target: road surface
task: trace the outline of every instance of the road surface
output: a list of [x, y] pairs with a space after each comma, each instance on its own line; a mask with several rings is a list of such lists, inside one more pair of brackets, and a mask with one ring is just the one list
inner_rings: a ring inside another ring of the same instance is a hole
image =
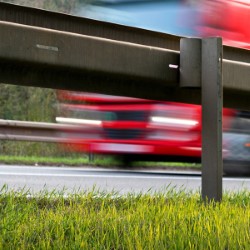
[[[125, 194], [130, 192], [135, 193], [141, 193], [164, 191], [168, 187], [174, 187], [178, 189], [190, 191], [201, 191], [201, 176], [199, 172], [178, 172], [162, 171], [131, 170], [111, 169], [95, 168], [63, 167], [20, 166], [0, 165], [0, 187], [6, 184], [10, 190], [17, 190], [21, 189], [30, 190], [32, 193], [41, 191], [45, 189], [49, 191], [56, 190], [60, 191], [64, 189], [68, 192], [89, 191], [95, 187], [96, 190], [105, 191], [109, 192], [114, 191], [120, 194]], [[223, 187], [224, 191], [239, 191], [245, 189], [250, 189], [250, 178], [242, 177], [244, 178], [231, 178], [223, 177]]]

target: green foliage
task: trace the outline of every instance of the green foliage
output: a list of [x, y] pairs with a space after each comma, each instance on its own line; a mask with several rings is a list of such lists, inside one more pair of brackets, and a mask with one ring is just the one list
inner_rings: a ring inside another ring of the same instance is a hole
[[[72, 166], [83, 166], [83, 165], [107, 167], [110, 168], [114, 167], [116, 168], [120, 166], [124, 167], [122, 162], [115, 157], [109, 156], [96, 155], [91, 157], [89, 154], [81, 154], [73, 152], [69, 153], [70, 152], [63, 152], [57, 147], [58, 151], [53, 153], [54, 157], [51, 157], [52, 152], [47, 152], [47, 155], [42, 152], [36, 156], [34, 154], [32, 150], [29, 157], [26, 153], [23, 157], [21, 154], [11, 156], [9, 155], [0, 154], [0, 163], [9, 164], [34, 165], [38, 165], [43, 166], [41, 165]], [[180, 163], [175, 163], [171, 162], [169, 163], [149, 162], [151, 163], [145, 162], [138, 162], [129, 167], [132, 169], [151, 168], [164, 169], [168, 170], [173, 169], [178, 170], [176, 169], [183, 170], [187, 169], [190, 170], [200, 170], [201, 168], [200, 164]], [[42, 148], [46, 148], [44, 144]]]
[[129, 194], [124, 196], [114, 193], [107, 193], [94, 190], [80, 193], [68, 194], [64, 191], [60, 192], [52, 192], [44, 191], [36, 195], [24, 190], [17, 192], [9, 191], [5, 185], [0, 192], [0, 249], [144, 249], [224, 249], [250, 249], [250, 195], [249, 191], [225, 195], [221, 203], [212, 202], [207, 204], [201, 201], [199, 193], [187, 193], [182, 190], [176, 190], [169, 187], [161, 193], [147, 194]]
[[52, 11], [68, 13], [72, 13], [81, 1], [82, 0], [0, 0], [0, 2], [4, 2], [9, 3], [22, 5], [36, 8], [40, 8]]
[[[0, 119], [11, 120], [35, 121], [38, 122], [55, 122], [56, 110], [56, 105], [57, 103], [55, 91], [52, 89], [29, 87], [14, 85], [0, 84]], [[42, 155], [40, 156], [54, 155], [58, 151], [56, 146], [52, 144], [47, 145], [42, 143], [28, 142], [6, 141], [0, 140], [0, 154], [15, 155]]]
[[51, 89], [29, 87], [14, 85], [0, 84], [0, 107], [1, 105], [0, 114], [0, 119], [20, 120], [29, 121], [35, 121], [54, 122], [55, 120], [56, 105], [57, 101], [56, 98], [55, 91]]
[[43, 8], [48, 10], [55, 11], [63, 12], [67, 13], [71, 13], [76, 7], [79, 1], [75, 0], [53, 0], [55, 1], [48, 0], [44, 0], [43, 3]]
[[[76, 155], [72, 154], [69, 156], [65, 155], [60, 157], [44, 157], [40, 155], [38, 156], [12, 156], [0, 155], [0, 162], [6, 164], [34, 165], [41, 166], [45, 165], [62, 166], [74, 166], [93, 165], [97, 165], [97, 163], [95, 162], [90, 162], [88, 155]], [[102, 164], [103, 167], [106, 164]]]

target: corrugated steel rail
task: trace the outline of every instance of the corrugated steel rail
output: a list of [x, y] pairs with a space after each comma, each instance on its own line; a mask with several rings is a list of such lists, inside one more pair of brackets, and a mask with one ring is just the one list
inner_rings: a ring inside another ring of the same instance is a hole
[[27, 141], [48, 142], [59, 143], [57, 142], [63, 143], [67, 143], [68, 138], [63, 138], [61, 132], [65, 131], [65, 130], [74, 132], [77, 127], [78, 126], [59, 124], [54, 123], [34, 122], [21, 121], [11, 120], [4, 120], [0, 119], [0, 139], [5, 140]]
[[[201, 103], [201, 92], [199, 88], [180, 88], [179, 83], [179, 76], [181, 72], [179, 63], [180, 59], [180, 37], [114, 24], [58, 13], [3, 3], [0, 3], [0, 34], [1, 38], [0, 49], [0, 81], [6, 83], [62, 89], [67, 89], [154, 99], [193, 103]], [[250, 51], [223, 46], [223, 84], [224, 106], [245, 109], [250, 109], [250, 104], [248, 100], [250, 86]], [[172, 68], [168, 65], [179, 65], [178, 69]]]

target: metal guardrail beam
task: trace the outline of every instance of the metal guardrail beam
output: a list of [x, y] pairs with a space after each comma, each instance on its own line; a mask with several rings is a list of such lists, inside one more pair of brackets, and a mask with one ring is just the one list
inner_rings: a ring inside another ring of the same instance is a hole
[[[57, 68], [37, 67], [33, 65], [18, 64], [13, 62], [9, 64], [5, 63], [0, 65], [1, 81], [6, 83], [10, 83], [30, 86], [49, 87], [76, 90], [80, 90], [119, 95], [131, 96], [152, 99], [175, 101], [194, 103], [201, 103], [201, 92], [199, 89], [191, 90], [176, 86], [170, 88], [164, 84], [156, 84], [151, 81], [144, 81], [133, 78], [128, 79], [119, 78], [102, 77], [99, 75], [88, 77], [82, 73], [69, 71], [62, 71]], [[141, 29], [73, 16], [61, 13], [56, 13], [39, 9], [4, 3], [0, 3], [0, 20], [23, 24], [31, 26], [42, 27], [46, 28], [91, 36], [111, 39], [117, 41], [123, 41], [138, 44], [147, 45], [160, 48], [179, 50], [180, 46], [180, 37]], [[224, 86], [229, 85], [224, 90], [224, 105], [228, 107], [233, 107], [243, 109], [249, 109], [248, 93], [242, 87], [247, 84], [238, 84], [238, 80], [232, 81], [235, 75], [242, 75], [241, 70], [237, 70], [235, 66], [233, 70], [226, 70], [227, 66], [223, 64], [224, 69], [223, 79], [229, 79], [223, 81]], [[226, 46], [223, 47], [223, 56], [224, 60], [239, 61], [247, 64], [250, 63], [250, 51]], [[249, 79], [248, 75], [240, 78], [243, 79]], [[246, 67], [246, 75], [249, 71]], [[164, 66], [168, 69], [168, 64]], [[228, 76], [225, 72], [229, 72]]]
[[[201, 104], [201, 93], [200, 89], [179, 88], [179, 69], [171, 68], [170, 65], [179, 65], [180, 56], [178, 51], [171, 50], [95, 37], [28, 26], [0, 21], [0, 35], [1, 39], [0, 48], [0, 82], [14, 84], [61, 89], [77, 90], [152, 99]], [[248, 98], [250, 79], [249, 63], [223, 59], [223, 66], [224, 106], [242, 109], [250, 109]], [[247, 55], [250, 51], [244, 50]], [[19, 43], [22, 36], [23, 42]]]
[[[178, 52], [159, 48], [86, 36], [70, 33], [62, 32], [10, 23], [0, 22], [0, 34], [1, 38], [0, 49], [0, 82], [14, 84], [29, 86], [45, 87], [57, 89], [63, 89], [80, 90], [92, 92], [108, 93], [112, 94], [142, 97], [144, 95], [152, 99], [158, 99], [158, 93], [161, 92], [164, 99], [168, 88], [175, 85], [178, 80], [178, 70], [169, 68], [169, 64], [178, 64], [179, 57]], [[20, 37], [24, 39], [20, 44]], [[152, 89], [152, 83], [156, 85]]]
[[[112, 23], [76, 16], [66, 14], [57, 12], [53, 12], [24, 6], [0, 2], [0, 20], [10, 22], [32, 26], [51, 29], [60, 31], [64, 31], [79, 34], [104, 38], [113, 40], [122, 41], [133, 43], [179, 51], [180, 49], [180, 41], [181, 37], [164, 33], [158, 32]], [[246, 54], [246, 50], [227, 46], [223, 46], [224, 59], [245, 62], [250, 62], [250, 51]]]
[[10, 22], [32, 26], [68, 32], [90, 36], [105, 38], [113, 40], [133, 43], [150, 46], [175, 50], [179, 50], [180, 46], [179, 42], [181, 37], [172, 35], [127, 26], [81, 17], [66, 14], [57, 12], [53, 12], [29, 7], [1, 2], [0, 5], [0, 20]]
[[[174, 86], [178, 79], [178, 70], [168, 67], [169, 64], [175, 65], [179, 65], [179, 53], [175, 51], [129, 43], [69, 33], [56, 31], [10, 23], [0, 22], [0, 56], [1, 62], [8, 63], [17, 63], [28, 64], [36, 66], [57, 68], [66, 71], [72, 70], [81, 72], [85, 77], [96, 77], [98, 74], [116, 78], [120, 77], [125, 78], [145, 80]], [[20, 37], [22, 41], [20, 44]], [[81, 88], [84, 88], [84, 84]]]
[[245, 91], [249, 93], [250, 93], [250, 63], [228, 60], [224, 59], [223, 61], [224, 75], [223, 83], [228, 88], [237, 91]]
[[0, 119], [0, 139], [5, 140], [28, 141], [47, 142], [58, 143], [56, 142], [64, 143], [68, 143], [68, 138], [61, 137], [61, 132], [66, 130], [70, 132], [70, 131], [74, 132], [78, 128], [77, 126], [60, 124], [53, 123], [37, 122], [18, 121], [14, 120], [4, 120]]

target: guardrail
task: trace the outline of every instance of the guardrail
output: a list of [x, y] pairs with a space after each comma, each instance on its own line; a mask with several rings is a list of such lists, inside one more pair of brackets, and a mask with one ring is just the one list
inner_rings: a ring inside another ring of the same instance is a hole
[[[201, 89], [182, 88], [179, 83], [180, 76], [185, 69], [180, 65], [181, 49], [180, 43], [181, 37], [94, 20], [20, 6], [0, 2], [0, 34], [1, 38], [0, 53], [0, 82], [30, 86], [45, 87], [59, 89], [78, 90], [151, 99], [195, 103], [201, 104]], [[242, 109], [250, 109], [250, 104], [248, 100], [248, 96], [250, 89], [250, 50], [246, 50], [223, 46], [223, 84], [224, 106]], [[178, 68], [170, 67], [177, 64]], [[23, 42], [19, 42], [22, 36]]]
[[4, 120], [0, 119], [0, 139], [5, 140], [27, 141], [48, 142], [59, 143], [57, 142], [63, 143], [67, 143], [67, 138], [62, 137], [61, 132], [66, 130], [74, 132], [77, 127], [78, 126], [52, 123], [36, 122], [32, 122], [12, 120]]
[[224, 106], [241, 109], [250, 109], [249, 95], [250, 91], [250, 50], [245, 50], [223, 46], [220, 38], [202, 39], [190, 39], [134, 28], [57, 13], [8, 4], [0, 3], [0, 82], [22, 85], [94, 92], [143, 98], [202, 104], [203, 127], [202, 132], [202, 163], [203, 167], [202, 186], [202, 197], [210, 199], [220, 200], [222, 196], [222, 108], [224, 95]]

